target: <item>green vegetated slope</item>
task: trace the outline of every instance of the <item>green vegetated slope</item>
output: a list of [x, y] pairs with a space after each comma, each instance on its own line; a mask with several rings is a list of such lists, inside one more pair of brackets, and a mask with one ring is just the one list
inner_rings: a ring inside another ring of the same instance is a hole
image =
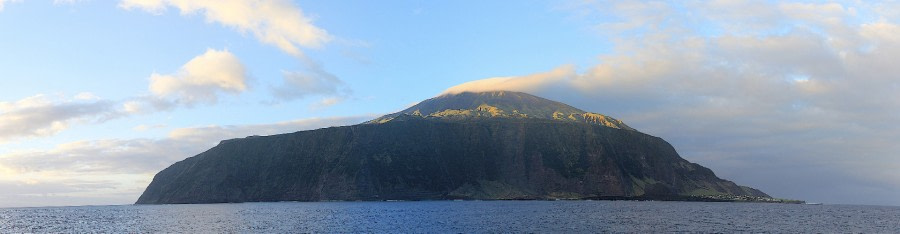
[[368, 123], [383, 123], [399, 117], [411, 116], [432, 119], [441, 119], [459, 121], [473, 120], [489, 118], [510, 119], [548, 119], [572, 122], [579, 122], [597, 124], [609, 127], [630, 130], [634, 130], [619, 120], [603, 115], [584, 111], [562, 103], [519, 92], [497, 91], [495, 92], [481, 92], [477, 93], [467, 92], [455, 94], [446, 94], [423, 101], [418, 104], [399, 112], [383, 116], [367, 122]]

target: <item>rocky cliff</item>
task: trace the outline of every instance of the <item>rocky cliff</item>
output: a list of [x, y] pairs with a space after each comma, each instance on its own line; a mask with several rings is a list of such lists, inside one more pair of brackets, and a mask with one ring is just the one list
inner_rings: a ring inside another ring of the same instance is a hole
[[582, 111], [567, 105], [522, 93], [508, 92], [448, 94], [427, 100], [406, 110], [357, 125], [328, 128], [277, 135], [227, 140], [207, 151], [174, 164], [158, 173], [138, 200], [137, 204], [182, 203], [209, 203], [267, 201], [476, 199], [571, 199], [605, 197], [732, 196], [769, 197], [760, 191], [718, 178], [711, 170], [681, 158], [670, 144], [659, 138], [639, 132], [612, 118]]

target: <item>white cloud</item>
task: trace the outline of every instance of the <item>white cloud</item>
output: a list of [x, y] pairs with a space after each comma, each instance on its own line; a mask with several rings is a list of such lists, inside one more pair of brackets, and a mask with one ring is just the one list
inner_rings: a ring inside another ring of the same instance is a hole
[[[198, 103], [215, 103], [218, 99], [218, 93], [229, 93], [236, 94], [247, 90], [247, 76], [245, 68], [236, 56], [226, 50], [221, 51], [208, 49], [205, 53], [194, 58], [181, 67], [176, 73], [167, 75], [152, 74], [150, 78], [150, 91], [155, 95], [161, 98], [173, 98], [176, 103], [191, 105]], [[137, 110], [136, 106], [132, 104], [127, 104], [130, 110]]]
[[143, 107], [144, 104], [140, 102], [136, 101], [129, 101], [122, 104], [122, 107], [125, 112], [133, 114], [140, 113], [145, 111], [145, 107]]
[[589, 13], [608, 12], [614, 17], [580, 18], [594, 21], [616, 45], [612, 53], [601, 55], [599, 64], [582, 73], [553, 76], [558, 70], [542, 74], [509, 78], [494, 78], [467, 83], [451, 89], [483, 90], [506, 89], [529, 91], [591, 111], [613, 115], [642, 131], [662, 137], [672, 143], [685, 158], [710, 167], [724, 178], [757, 187], [776, 196], [841, 203], [900, 204], [900, 176], [897, 172], [900, 132], [900, 115], [894, 111], [900, 109], [900, 69], [894, 62], [900, 53], [900, 25], [883, 17], [862, 16], [858, 12], [879, 12], [861, 3], [774, 3], [759, 1], [705, 1], [685, 3], [676, 2], [600, 1], [580, 7], [591, 9]]
[[87, 0], [54, 0], [53, 3], [55, 5], [70, 5], [75, 4], [80, 2], [89, 1]]
[[98, 96], [92, 93], [88, 92], [84, 92], [80, 93], [73, 97], [77, 100], [98, 100], [102, 99]]
[[331, 39], [330, 35], [324, 30], [313, 25], [311, 19], [305, 15], [301, 9], [287, 0], [273, 0], [267, 1], [245, 0], [122, 0], [119, 5], [123, 9], [140, 9], [156, 14], [160, 14], [168, 8], [173, 7], [179, 9], [182, 14], [202, 14], [208, 22], [216, 22], [235, 29], [241, 32], [248, 32], [254, 35], [259, 41], [276, 46], [283, 51], [289, 54], [300, 57], [302, 53], [299, 47], [315, 48], [322, 45]]
[[21, 2], [21, 0], [0, 0], [0, 11], [3, 11], [4, 7], [6, 3], [14, 3]]
[[136, 8], [141, 9], [154, 14], [162, 14], [167, 7], [168, 2], [160, 0], [124, 0], [119, 3], [119, 7], [128, 10], [134, 9]]
[[118, 203], [125, 204], [134, 202], [151, 180], [154, 174], [175, 162], [197, 154], [216, 145], [221, 140], [257, 135], [268, 135], [359, 123], [375, 116], [356, 116], [352, 117], [318, 118], [304, 119], [269, 124], [214, 126], [174, 129], [165, 139], [114, 139], [79, 141], [58, 145], [52, 149], [19, 151], [8, 153], [0, 156], [0, 207], [23, 206], [71, 205], [103, 204]]
[[504, 90], [526, 92], [533, 92], [539, 89], [567, 79], [571, 79], [575, 75], [574, 66], [562, 66], [551, 71], [544, 73], [535, 74], [517, 77], [497, 77], [473, 81], [454, 86], [445, 90], [442, 94], [454, 94], [464, 92], [480, 92]]
[[143, 124], [133, 127], [132, 129], [136, 131], [147, 131], [147, 130], [163, 128], [164, 128], [168, 126], [164, 124], [159, 124], [149, 125]]
[[343, 97], [337, 96], [335, 97], [329, 97], [323, 98], [314, 104], [313, 104], [312, 108], [315, 109], [320, 109], [332, 106], [340, 103], [346, 100], [346, 97]]
[[0, 142], [25, 137], [36, 137], [53, 135], [67, 128], [72, 122], [101, 122], [118, 117], [119, 113], [112, 102], [94, 99], [84, 99], [86, 95], [78, 95], [71, 99], [59, 96], [40, 95], [40, 94], [13, 102], [0, 102]]

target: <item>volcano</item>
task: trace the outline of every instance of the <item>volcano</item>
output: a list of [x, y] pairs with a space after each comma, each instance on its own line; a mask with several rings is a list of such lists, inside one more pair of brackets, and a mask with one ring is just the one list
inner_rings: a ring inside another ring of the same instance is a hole
[[257, 136], [223, 141], [209, 150], [174, 164], [158, 173], [138, 200], [138, 204], [261, 202], [277, 201], [497, 199], [681, 199], [772, 200], [766, 193], [719, 178], [709, 169], [681, 158], [672, 146], [662, 139], [641, 132], [612, 117], [584, 111], [566, 104], [519, 92], [497, 91], [446, 94], [423, 101], [402, 111], [377, 118], [357, 125], [325, 128], [270, 136]]

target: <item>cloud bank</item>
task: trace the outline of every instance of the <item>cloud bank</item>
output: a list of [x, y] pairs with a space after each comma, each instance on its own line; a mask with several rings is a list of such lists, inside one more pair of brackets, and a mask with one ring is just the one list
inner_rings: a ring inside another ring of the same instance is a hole
[[328, 127], [356, 124], [374, 117], [372, 116], [353, 116], [351, 117], [317, 118], [302, 119], [271, 124], [212, 126], [176, 129], [170, 132], [168, 137], [161, 139], [109, 139], [72, 142], [60, 145], [48, 150], [32, 150], [12, 152], [0, 156], [0, 207], [87, 204], [133, 203], [148, 184], [155, 173], [180, 160], [197, 154], [216, 145], [221, 140], [257, 135], [269, 135]]
[[64, 97], [60, 95], [47, 95], [41, 94], [10, 102], [0, 102], [0, 143], [23, 138], [52, 136], [66, 129], [72, 124], [87, 124], [102, 123], [110, 120], [138, 114], [144, 114], [171, 109], [181, 105], [191, 107], [199, 103], [215, 104], [222, 93], [237, 94], [248, 90], [246, 70], [237, 57], [227, 51], [209, 49], [205, 53], [194, 58], [181, 67], [176, 73], [164, 75], [153, 73], [150, 77], [149, 89], [153, 95], [133, 97], [123, 101], [105, 100], [91, 93], [80, 93], [72, 97]]
[[756, 187], [777, 196], [835, 203], [900, 204], [900, 147], [896, 144], [900, 139], [900, 93], [900, 68], [892, 63], [900, 54], [900, 26], [895, 15], [882, 14], [884, 6], [859, 2], [823, 3], [804, 3], [749, 1], [652, 2], [636, 1], [585, 1], [574, 6], [576, 18], [590, 22], [601, 36], [610, 37], [615, 44], [614, 52], [600, 55], [598, 64], [578, 74], [565, 67], [541, 74], [480, 80], [450, 88], [445, 92], [476, 91], [500, 89], [531, 92], [591, 111], [610, 114], [645, 132], [663, 137], [673, 143], [685, 158], [711, 167], [723, 177]]

